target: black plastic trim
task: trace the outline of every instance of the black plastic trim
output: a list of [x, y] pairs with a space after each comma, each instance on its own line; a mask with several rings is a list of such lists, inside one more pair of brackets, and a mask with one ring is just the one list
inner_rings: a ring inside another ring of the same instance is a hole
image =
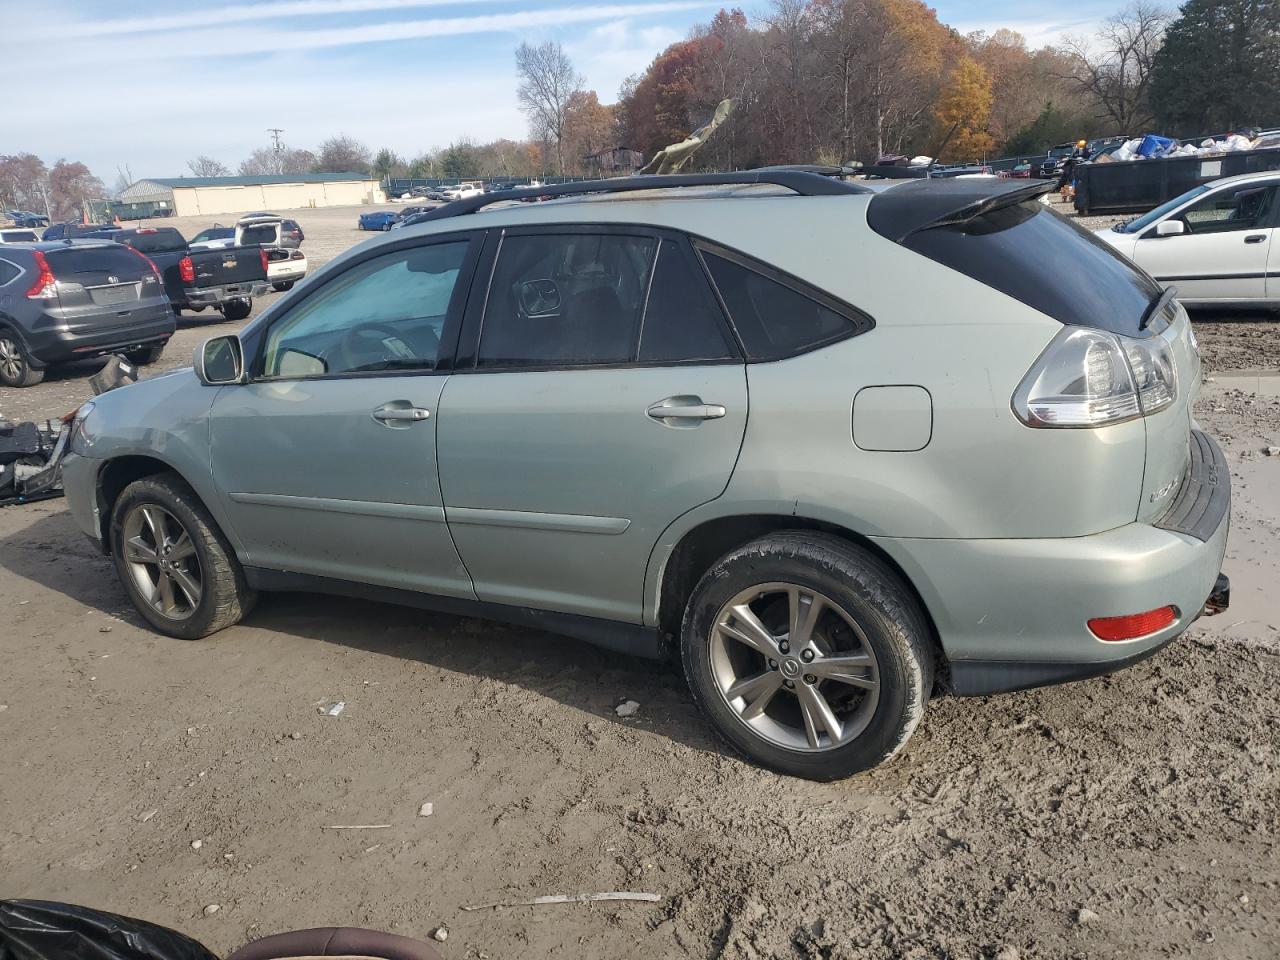
[[897, 243], [902, 243], [910, 235], [922, 230], [968, 222], [993, 210], [1037, 198], [1053, 189], [1052, 181], [1037, 181], [1030, 184], [1005, 180], [967, 180], [930, 178], [900, 185], [877, 193], [867, 207], [867, 222], [875, 232]]
[[1152, 525], [1158, 528], [1184, 534], [1206, 542], [1216, 533], [1230, 511], [1230, 471], [1224, 455], [1215, 441], [1202, 431], [1192, 430], [1190, 437], [1190, 461], [1179, 490], [1164, 513]]
[[1132, 666], [1159, 653], [1180, 634], [1175, 635], [1134, 655], [1112, 660], [1088, 662], [1041, 662], [986, 660], [950, 660], [950, 693], [962, 697], [984, 696], [1018, 691], [1088, 679], [1113, 673]]
[[1163, 276], [1156, 276], [1155, 279], [1163, 283], [1181, 281], [1224, 280], [1266, 279], [1272, 276], [1280, 277], [1280, 273], [1259, 272], [1257, 273], [1223, 274], [1210, 274]]
[[414, 607], [452, 615], [481, 618], [556, 633], [617, 652], [652, 660], [661, 659], [665, 653], [657, 628], [584, 616], [461, 598], [447, 597], [326, 577], [254, 567], [244, 567], [246, 579], [251, 589], [278, 592], [304, 592], [351, 597]]

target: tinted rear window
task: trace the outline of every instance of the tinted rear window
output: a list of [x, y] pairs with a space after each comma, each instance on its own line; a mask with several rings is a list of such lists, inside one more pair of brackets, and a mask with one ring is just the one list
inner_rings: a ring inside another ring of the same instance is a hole
[[242, 245], [253, 245], [272, 244], [276, 242], [277, 234], [277, 229], [275, 225], [244, 228], [241, 241]]
[[52, 271], [59, 278], [88, 273], [101, 273], [118, 276], [122, 280], [135, 280], [150, 270], [146, 261], [122, 245], [112, 245], [98, 247], [76, 248], [48, 251], [45, 255]]
[[906, 247], [992, 287], [1065, 324], [1094, 327], [1129, 336], [1141, 335], [1138, 326], [1150, 303], [1163, 292], [1152, 278], [1121, 257], [1112, 247], [1038, 201], [1033, 200], [996, 209], [973, 220], [952, 226], [922, 229], [908, 235], [902, 242]]
[[143, 253], [169, 252], [185, 249], [187, 244], [180, 232], [173, 228], [158, 228], [153, 232], [121, 235], [117, 237], [118, 241], [126, 244]]
[[209, 240], [226, 239], [234, 237], [235, 232], [233, 228], [209, 228], [197, 235], [196, 240]]

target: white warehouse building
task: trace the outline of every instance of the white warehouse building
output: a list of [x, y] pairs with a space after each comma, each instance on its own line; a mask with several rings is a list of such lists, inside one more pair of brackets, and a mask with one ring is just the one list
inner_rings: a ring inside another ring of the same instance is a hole
[[238, 213], [256, 210], [293, 209], [364, 204], [383, 200], [378, 180], [361, 173], [310, 173], [254, 176], [156, 178], [139, 180], [122, 191], [115, 205], [125, 217], [124, 210], [131, 208], [142, 216], [169, 215], [184, 216]]

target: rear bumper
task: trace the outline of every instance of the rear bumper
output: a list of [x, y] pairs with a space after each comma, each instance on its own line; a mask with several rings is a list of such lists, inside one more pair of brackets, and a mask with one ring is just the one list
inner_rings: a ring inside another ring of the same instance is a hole
[[[951, 667], [952, 691], [964, 695], [984, 695], [1111, 673], [1153, 654], [1184, 631], [1201, 615], [1209, 598], [1216, 592], [1230, 524], [1229, 473], [1224, 469], [1214, 475], [1212, 527], [1200, 515], [1195, 534], [1136, 522], [1092, 536], [1056, 539], [985, 540], [874, 539], [895, 560], [918, 589], [932, 617]], [[1117, 642], [1100, 641], [1087, 628], [1089, 618], [1131, 615], [1167, 605], [1176, 606], [1179, 615], [1172, 625], [1142, 638]]]
[[28, 349], [35, 364], [41, 367], [80, 359], [93, 358], [164, 343], [174, 334], [176, 328], [175, 319], [167, 301], [160, 306], [141, 311], [127, 323], [112, 325], [103, 329], [51, 329], [28, 334]]
[[229, 300], [248, 298], [264, 295], [272, 288], [267, 281], [253, 281], [240, 284], [232, 284], [221, 287], [197, 288], [187, 288], [185, 295], [186, 304], [190, 306], [216, 306]]

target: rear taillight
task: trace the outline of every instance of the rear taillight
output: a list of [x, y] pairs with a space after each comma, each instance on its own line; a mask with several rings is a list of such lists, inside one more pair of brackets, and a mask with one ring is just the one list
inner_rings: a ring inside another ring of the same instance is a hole
[[56, 279], [44, 254], [38, 250], [32, 252], [38, 272], [38, 276], [27, 292], [27, 297], [31, 299], [42, 299], [51, 298], [57, 296], [56, 285]]
[[193, 261], [189, 256], [181, 258], [178, 265], [181, 282], [192, 283], [195, 281], [195, 273]]
[[260, 250], [260, 258], [262, 269], [264, 273], [268, 270], [269, 258], [266, 247], [262, 247]]
[[158, 282], [161, 278], [161, 274], [156, 264], [153, 260], [131, 246], [125, 245], [125, 248], [145, 261], [149, 267], [154, 277]]
[[1147, 612], [1130, 615], [1090, 619], [1088, 623], [1089, 629], [1098, 639], [1111, 642], [1138, 639], [1158, 632], [1174, 624], [1178, 618], [1177, 607], [1165, 606]]
[[1111, 425], [1155, 412], [1171, 404], [1177, 396], [1176, 369], [1171, 350], [1162, 336], [1138, 340], [1088, 328], [1068, 326], [1055, 338], [1026, 375], [1013, 396], [1012, 407], [1017, 416], [1029, 426], [1078, 428]]

